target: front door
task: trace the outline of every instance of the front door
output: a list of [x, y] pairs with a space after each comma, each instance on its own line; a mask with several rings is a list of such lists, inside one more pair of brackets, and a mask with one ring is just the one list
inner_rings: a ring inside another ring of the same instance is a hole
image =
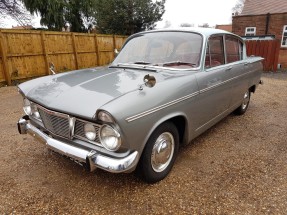
[[206, 53], [205, 66], [205, 70], [196, 74], [199, 90], [198, 102], [196, 118], [196, 132], [201, 133], [201, 130], [205, 130], [206, 128], [211, 126], [224, 116], [224, 114], [227, 113], [230, 103], [232, 88], [232, 82], [228, 80], [232, 79], [232, 67], [225, 63], [224, 47], [223, 36], [214, 36], [209, 39]]

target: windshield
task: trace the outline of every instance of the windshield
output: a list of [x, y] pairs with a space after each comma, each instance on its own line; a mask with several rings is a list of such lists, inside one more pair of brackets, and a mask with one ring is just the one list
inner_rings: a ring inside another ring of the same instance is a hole
[[167, 67], [182, 69], [188, 69], [200, 66], [200, 59], [202, 43], [202, 36], [198, 34], [194, 33], [184, 32], [153, 32], [151, 33], [140, 34], [133, 38], [128, 41], [112, 64], [114, 65], [125, 64], [136, 64], [156, 66]]

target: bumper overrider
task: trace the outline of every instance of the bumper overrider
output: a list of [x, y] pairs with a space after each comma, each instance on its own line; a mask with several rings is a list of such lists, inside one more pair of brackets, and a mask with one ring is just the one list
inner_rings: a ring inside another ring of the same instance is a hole
[[26, 134], [28, 133], [34, 137], [45, 143], [47, 147], [61, 154], [69, 157], [81, 163], [85, 163], [89, 170], [93, 171], [98, 168], [114, 173], [129, 172], [133, 170], [138, 162], [139, 156], [137, 151], [135, 151], [123, 158], [114, 158], [103, 155], [98, 152], [94, 150], [89, 150], [76, 146], [70, 144], [65, 142], [54, 139], [43, 132], [34, 126], [29, 122], [29, 116], [24, 116], [17, 122], [19, 133], [22, 134]]

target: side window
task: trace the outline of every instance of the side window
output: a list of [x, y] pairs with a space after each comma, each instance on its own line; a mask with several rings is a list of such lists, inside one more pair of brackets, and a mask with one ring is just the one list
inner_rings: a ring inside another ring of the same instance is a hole
[[208, 42], [208, 46], [206, 52], [205, 67], [208, 68], [214, 67], [217, 66], [222, 65], [225, 63], [224, 60], [224, 56], [223, 41], [223, 37], [221, 36], [214, 36], [216, 37], [211, 37]]
[[226, 58], [227, 62], [225, 63], [231, 63], [233, 62], [242, 60], [242, 45], [243, 47], [241, 40], [240, 42], [237, 38], [230, 36], [226, 36], [225, 44], [226, 46]]

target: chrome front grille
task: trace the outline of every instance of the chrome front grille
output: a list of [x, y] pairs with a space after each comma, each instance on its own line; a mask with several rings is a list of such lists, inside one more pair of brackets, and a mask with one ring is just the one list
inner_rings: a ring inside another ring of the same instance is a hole
[[[66, 114], [64, 114], [57, 112], [51, 111], [45, 108], [38, 105], [38, 110], [42, 120], [44, 127], [49, 131], [54, 134], [65, 138], [70, 139], [74, 137], [94, 144], [99, 145], [100, 145], [100, 141], [99, 136], [100, 125], [96, 124], [93, 124], [96, 130], [97, 136], [95, 140], [94, 141], [90, 141], [86, 138], [84, 130], [84, 125], [89, 122], [87, 122], [79, 119], [76, 119], [75, 124], [74, 126], [69, 127], [69, 122], [70, 116]], [[71, 136], [69, 135], [73, 133], [74, 133], [73, 137], [69, 137]], [[70, 129], [74, 129], [74, 132], [70, 131]]]
[[[75, 132], [74, 130], [75, 137], [77, 137], [81, 139], [87, 140], [88, 141], [85, 135], [84, 130], [84, 126], [86, 122], [77, 119], [75, 125]], [[97, 136], [95, 140], [95, 142], [100, 143], [99, 135], [99, 131], [100, 127], [99, 125], [94, 124], [94, 126], [96, 130]]]
[[69, 122], [68, 115], [58, 113], [47, 110], [43, 108], [38, 108], [41, 118], [46, 129], [53, 133], [54, 134], [67, 138], [69, 138]]

